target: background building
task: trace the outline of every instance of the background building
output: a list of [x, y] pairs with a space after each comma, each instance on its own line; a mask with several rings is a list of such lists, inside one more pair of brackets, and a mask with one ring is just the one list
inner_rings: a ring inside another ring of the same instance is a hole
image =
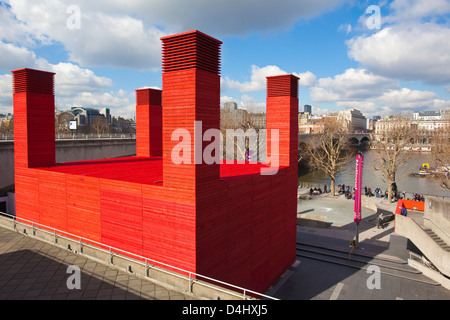
[[365, 131], [366, 129], [366, 117], [359, 110], [355, 109], [350, 109], [343, 111], [339, 112], [339, 118], [344, 121], [347, 125], [348, 129], [350, 132], [361, 131]]

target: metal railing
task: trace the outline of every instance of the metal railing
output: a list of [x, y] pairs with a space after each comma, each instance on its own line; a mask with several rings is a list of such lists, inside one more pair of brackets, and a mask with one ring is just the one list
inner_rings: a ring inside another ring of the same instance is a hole
[[[123, 133], [113, 133], [111, 134], [55, 134], [55, 140], [97, 140], [102, 139], [100, 140], [117, 139], [136, 139], [136, 133], [129, 134]], [[14, 141], [14, 135], [10, 134], [8, 135], [0, 134], [0, 141]]]
[[[83, 248], [88, 247], [100, 251], [109, 255], [109, 264], [114, 265], [113, 260], [114, 256], [119, 256], [123, 259], [140, 265], [146, 268], [145, 276], [149, 278], [149, 270], [152, 268], [169, 275], [188, 281], [188, 292], [193, 295], [193, 284], [199, 285], [245, 300], [253, 300], [252, 296], [273, 300], [280, 300], [274, 297], [241, 287], [202, 275], [142, 256], [92, 240], [85, 238], [47, 226], [22, 218], [18, 221], [15, 216], [0, 212], [0, 218], [4, 220], [12, 220], [14, 231], [19, 232], [17, 226], [21, 224], [32, 228], [32, 235], [35, 236], [37, 230], [48, 234], [52, 236], [54, 245], [58, 245], [58, 238], [65, 239], [69, 241], [76, 241], [79, 246], [79, 252], [83, 254]], [[223, 287], [231, 288], [234, 290], [228, 290]], [[177, 272], [170, 271], [169, 269], [177, 270]], [[217, 284], [213, 285], [208, 282]]]

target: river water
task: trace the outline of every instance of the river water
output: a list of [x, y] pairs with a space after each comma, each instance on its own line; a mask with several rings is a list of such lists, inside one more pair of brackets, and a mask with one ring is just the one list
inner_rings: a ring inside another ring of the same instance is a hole
[[[433, 195], [437, 196], [450, 197], [450, 192], [439, 186], [439, 184], [425, 177], [411, 177], [408, 173], [417, 172], [422, 163], [429, 163], [433, 165], [431, 154], [427, 152], [414, 152], [413, 156], [404, 167], [400, 169], [395, 176], [404, 178], [397, 182], [398, 190], [406, 193], [406, 198], [412, 198], [412, 194], [416, 193], [424, 195]], [[371, 188], [373, 193], [378, 186], [384, 191], [388, 188], [388, 183], [383, 181], [381, 173], [375, 171], [372, 164], [373, 160], [377, 155], [375, 151], [369, 150], [364, 152], [364, 162], [362, 182], [362, 187], [366, 186]], [[315, 171], [305, 174], [299, 173], [299, 182], [304, 186], [310, 183], [314, 188], [319, 186], [323, 189], [324, 183], [329, 187], [331, 183], [329, 178], [321, 171]], [[356, 157], [347, 167], [337, 174], [336, 183], [336, 190], [339, 183], [355, 187], [355, 181]]]

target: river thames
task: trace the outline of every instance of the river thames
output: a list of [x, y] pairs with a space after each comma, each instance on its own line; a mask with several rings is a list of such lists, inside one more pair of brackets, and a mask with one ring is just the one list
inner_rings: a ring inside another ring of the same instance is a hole
[[[414, 152], [411, 158], [406, 165], [398, 170], [396, 176], [402, 178], [397, 183], [399, 192], [406, 192], [406, 198], [412, 198], [412, 194], [431, 195], [446, 197], [450, 197], [450, 192], [444, 189], [437, 183], [428, 178], [422, 177], [411, 177], [408, 173], [417, 173], [422, 163], [429, 163], [433, 165], [431, 154], [428, 152]], [[383, 193], [388, 188], [388, 183], [383, 181], [382, 172], [375, 172], [373, 165], [373, 160], [377, 155], [375, 151], [370, 150], [364, 152], [364, 161], [362, 185], [372, 189], [372, 193], [378, 187], [382, 189]], [[299, 173], [299, 182], [303, 185], [310, 183], [314, 188], [319, 186], [323, 189], [324, 183], [329, 187], [331, 183], [329, 178], [322, 171], [315, 171], [305, 174]], [[336, 190], [339, 183], [355, 187], [356, 156], [355, 159], [344, 168], [341, 172], [337, 174], [336, 183]]]

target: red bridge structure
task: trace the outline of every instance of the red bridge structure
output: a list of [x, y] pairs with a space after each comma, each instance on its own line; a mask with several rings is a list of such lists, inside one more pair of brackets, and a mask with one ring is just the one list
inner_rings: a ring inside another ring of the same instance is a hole
[[[262, 170], [271, 170], [268, 163], [218, 161], [211, 164], [197, 158], [196, 148], [202, 147], [201, 155], [210, 143], [206, 138], [199, 141], [209, 129], [220, 129], [220, 52], [221, 42], [196, 30], [162, 38], [163, 48], [163, 89], [136, 89], [136, 156], [123, 158], [63, 163], [55, 163], [54, 73], [28, 69], [12, 70], [15, 126], [15, 157], [16, 213], [18, 220], [30, 221], [159, 261], [169, 265], [263, 293], [295, 262], [296, 252], [297, 174], [298, 133], [298, 78], [292, 75], [284, 75], [267, 78], [267, 116], [268, 146], [273, 145], [272, 129], [278, 130], [278, 147], [268, 151], [271, 159], [279, 158], [279, 165], [273, 174], [261, 174]], [[174, 164], [172, 152], [179, 143], [191, 148], [190, 161]], [[192, 138], [181, 141], [172, 137], [177, 128], [189, 132]]]

